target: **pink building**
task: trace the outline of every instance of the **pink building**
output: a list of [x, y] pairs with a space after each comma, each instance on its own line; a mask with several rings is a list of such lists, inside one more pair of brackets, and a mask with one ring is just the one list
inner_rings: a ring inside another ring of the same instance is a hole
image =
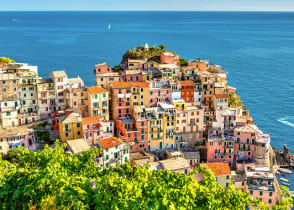
[[230, 136], [224, 136], [221, 132], [220, 130], [211, 130], [208, 136], [208, 140], [206, 144], [207, 150], [207, 162], [225, 162], [229, 163], [230, 168], [231, 167], [233, 166], [234, 156], [234, 138]]
[[255, 143], [256, 138], [257, 134], [257, 127], [254, 125], [248, 125], [247, 123], [247, 125], [235, 128], [234, 131], [234, 136], [236, 141], [235, 146], [235, 150], [236, 160], [253, 160], [254, 155]]
[[113, 137], [114, 133], [114, 125], [113, 121], [99, 121], [99, 117], [97, 116], [91, 116], [93, 117], [88, 117], [82, 118], [82, 133], [83, 137], [90, 145], [97, 144], [98, 144], [101, 139], [103, 139]]
[[259, 198], [262, 202], [266, 203], [270, 206], [277, 203], [278, 194], [274, 183], [274, 176], [268, 167], [258, 167], [246, 166], [245, 169], [245, 174], [247, 181], [247, 187], [246, 192], [249, 193], [255, 197]]
[[8, 142], [9, 148], [9, 149], [19, 147], [17, 146], [21, 146], [30, 150], [36, 150], [35, 138], [34, 134], [33, 129], [29, 129], [25, 127], [19, 127], [16, 129], [12, 129], [0, 130], [0, 142]]
[[126, 70], [122, 73], [121, 77], [122, 76], [123, 81], [130, 82], [142, 82], [143, 80], [142, 75], [142, 71], [138, 70]]
[[171, 52], [162, 52], [160, 56], [160, 59], [161, 63], [166, 64], [174, 64], [175, 60], [175, 55]]
[[149, 96], [149, 107], [156, 107], [158, 102], [171, 102], [172, 94], [172, 90], [170, 85], [165, 80], [159, 81], [157, 81], [153, 80], [152, 82], [151, 80], [149, 87], [150, 87]]
[[97, 64], [95, 65], [94, 74], [99, 74], [108, 73], [112, 72], [111, 66], [109, 66], [105, 63], [100, 63], [102, 64]]
[[147, 141], [147, 128], [148, 124], [147, 123], [147, 119], [145, 120], [124, 119], [123, 119], [116, 121], [117, 136], [121, 139], [126, 141], [130, 143], [131, 145], [130, 151], [133, 152], [139, 152], [146, 151], [148, 146]]

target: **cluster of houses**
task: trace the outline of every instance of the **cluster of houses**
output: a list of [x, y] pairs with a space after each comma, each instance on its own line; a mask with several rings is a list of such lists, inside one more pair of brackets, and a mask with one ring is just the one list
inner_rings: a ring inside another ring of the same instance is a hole
[[[89, 149], [92, 145], [104, 149], [99, 161], [104, 167], [115, 166], [129, 161], [133, 165], [150, 164], [150, 170], [169, 170], [187, 174], [193, 169], [202, 164], [210, 168], [214, 173], [219, 184], [226, 186], [233, 182], [235, 187], [247, 192], [271, 205], [279, 202], [279, 186], [273, 173], [270, 158], [271, 151], [270, 142], [270, 136], [260, 131], [246, 109], [240, 104], [234, 104], [230, 101], [237, 97], [236, 89], [227, 85], [226, 72], [221, 66], [209, 64], [207, 60], [194, 59], [183, 66], [178, 55], [168, 51], [162, 51], [157, 61], [150, 59], [125, 59], [120, 65], [120, 71], [115, 71], [105, 63], [95, 65], [94, 73], [96, 84], [91, 87], [86, 87], [80, 77], [69, 79], [65, 71], [53, 71], [49, 78], [44, 79], [38, 76], [37, 67], [24, 64], [0, 64], [0, 119], [1, 123], [0, 138], [0, 153], [5, 154], [11, 148], [21, 146], [32, 150], [36, 149], [36, 142], [33, 130], [27, 126], [45, 120], [50, 120], [53, 130], [58, 130], [60, 140], [68, 144], [68, 149], [72, 152], [76, 153]], [[202, 178], [196, 175], [196, 179]]]

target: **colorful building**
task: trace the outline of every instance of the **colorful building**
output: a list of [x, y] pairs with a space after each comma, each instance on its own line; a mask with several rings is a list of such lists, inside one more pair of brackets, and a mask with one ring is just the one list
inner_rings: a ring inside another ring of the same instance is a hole
[[181, 98], [187, 102], [194, 102], [194, 82], [189, 80], [185, 81], [180, 81], [181, 87]]
[[[8, 142], [8, 145], [9, 149], [19, 147], [17, 146], [21, 146], [30, 150], [36, 150], [35, 138], [33, 129], [29, 129], [25, 127], [18, 127], [17, 129], [13, 128], [6, 129], [4, 130], [0, 130], [0, 146], [2, 146], [2, 152], [7, 153], [7, 144]], [[6, 143], [2, 143], [5, 142], [7, 142]]]
[[228, 163], [216, 162], [212, 163], [202, 163], [199, 165], [204, 166], [205, 166], [209, 168], [214, 174], [216, 178], [216, 182], [222, 186], [224, 187], [228, 187], [230, 182], [231, 182], [231, 171]]
[[103, 139], [113, 137], [114, 133], [114, 125], [113, 121], [100, 121], [98, 116], [91, 116], [93, 117], [88, 117], [82, 118], [82, 129], [83, 139], [85, 139], [88, 143], [90, 145], [98, 144], [101, 139]]
[[124, 164], [125, 162], [129, 161], [129, 150], [128, 145], [126, 145], [121, 139], [114, 137], [110, 137], [112, 138], [108, 138], [100, 140], [99, 145], [103, 150], [101, 157], [98, 159], [99, 163], [104, 167], [102, 168], [107, 168], [110, 166], [116, 166], [120, 164]]
[[109, 119], [109, 94], [108, 90], [105, 89], [100, 87], [94, 86], [90, 87], [88, 87], [88, 112], [89, 116], [98, 116], [100, 120], [104, 120], [108, 121]]
[[65, 143], [68, 140], [81, 139], [82, 137], [82, 119], [79, 113], [71, 113], [68, 115], [66, 115], [62, 117], [59, 121], [59, 136], [61, 141]]

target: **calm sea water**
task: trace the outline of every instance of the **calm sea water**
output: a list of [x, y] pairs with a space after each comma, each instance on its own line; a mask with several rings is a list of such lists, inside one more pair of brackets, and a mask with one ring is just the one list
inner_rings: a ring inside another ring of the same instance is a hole
[[[87, 85], [93, 85], [95, 81], [92, 71], [95, 63], [106, 62], [111, 65], [116, 65], [120, 63], [123, 53], [127, 50], [146, 43], [150, 45], [163, 43], [170, 49], [175, 51], [187, 59], [193, 59], [199, 57], [203, 59], [209, 59], [211, 63], [222, 65], [227, 70], [229, 85], [236, 87], [246, 107], [250, 109], [250, 112], [259, 128], [265, 132], [271, 134], [272, 146], [283, 149], [283, 144], [287, 144], [293, 154], [294, 152], [294, 13], [262, 12], [0, 12], [0, 56], [9, 56], [20, 62], [27, 62], [34, 65], [38, 65], [40, 76], [49, 77], [50, 71], [55, 70], [65, 69], [70, 77], [80, 75]], [[110, 23], [112, 30], [107, 30]]]

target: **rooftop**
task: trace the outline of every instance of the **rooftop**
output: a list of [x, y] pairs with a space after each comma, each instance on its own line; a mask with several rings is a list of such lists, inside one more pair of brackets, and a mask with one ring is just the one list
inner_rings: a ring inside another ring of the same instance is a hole
[[113, 89], [114, 88], [119, 88], [117, 89], [124, 88], [139, 87], [149, 87], [149, 84], [146, 82], [125, 82], [119, 81], [121, 82], [112, 82], [111, 84]]
[[105, 62], [104, 63], [96, 64], [95, 67], [99, 67], [102, 66], [107, 65]]
[[69, 123], [73, 123], [82, 122], [82, 119], [79, 113], [71, 113], [68, 115], [63, 116], [60, 120], [61, 123], [65, 124]]
[[211, 163], [202, 163], [200, 164], [207, 167], [216, 175], [214, 176], [219, 176], [230, 175], [231, 173], [231, 171], [228, 163], [218, 162], [215, 162]]
[[122, 144], [123, 144], [122, 140], [118, 138], [114, 137], [109, 137], [111, 138], [108, 138], [100, 140], [100, 143], [103, 149], [108, 149], [113, 147], [118, 146]]
[[86, 140], [82, 139], [76, 139], [74, 140], [68, 140], [67, 143], [68, 148], [74, 153], [78, 153], [81, 152], [86, 151], [91, 148], [89, 144], [88, 144]]
[[108, 92], [106, 89], [100, 87], [94, 86], [90, 87], [88, 87], [88, 90], [90, 94], [96, 94]]
[[53, 71], [51, 72], [51, 76], [55, 78], [66, 77], [67, 77], [67, 75], [65, 71], [63, 70], [59, 71]]
[[85, 125], [99, 123], [99, 117], [97, 116], [90, 116], [92, 117], [88, 117], [82, 118], [83, 125]]
[[159, 106], [164, 109], [175, 109], [175, 106], [173, 104], [169, 103], [159, 102], [158, 105]]
[[215, 97], [218, 98], [228, 98], [230, 96], [227, 94], [215, 94]]
[[184, 152], [184, 158], [187, 159], [196, 159], [200, 158], [199, 151], [193, 151], [195, 152], [190, 151], [192, 152]]
[[175, 54], [171, 52], [162, 52], [162, 54], [164, 54], [166, 56], [175, 56]]
[[33, 130], [31, 129], [29, 129], [25, 127], [17, 127], [17, 128], [1, 129], [0, 130], [0, 137], [10, 137], [24, 135], [28, 135], [28, 134], [33, 132]]
[[169, 170], [174, 171], [179, 170], [186, 169], [190, 168], [190, 166], [187, 161], [183, 158], [173, 158], [169, 159], [163, 160], [156, 162], [150, 163], [150, 167], [149, 169], [150, 171], [157, 170]]
[[180, 81], [181, 86], [194, 86], [194, 82], [191, 80], [187, 80], [183, 81]]

